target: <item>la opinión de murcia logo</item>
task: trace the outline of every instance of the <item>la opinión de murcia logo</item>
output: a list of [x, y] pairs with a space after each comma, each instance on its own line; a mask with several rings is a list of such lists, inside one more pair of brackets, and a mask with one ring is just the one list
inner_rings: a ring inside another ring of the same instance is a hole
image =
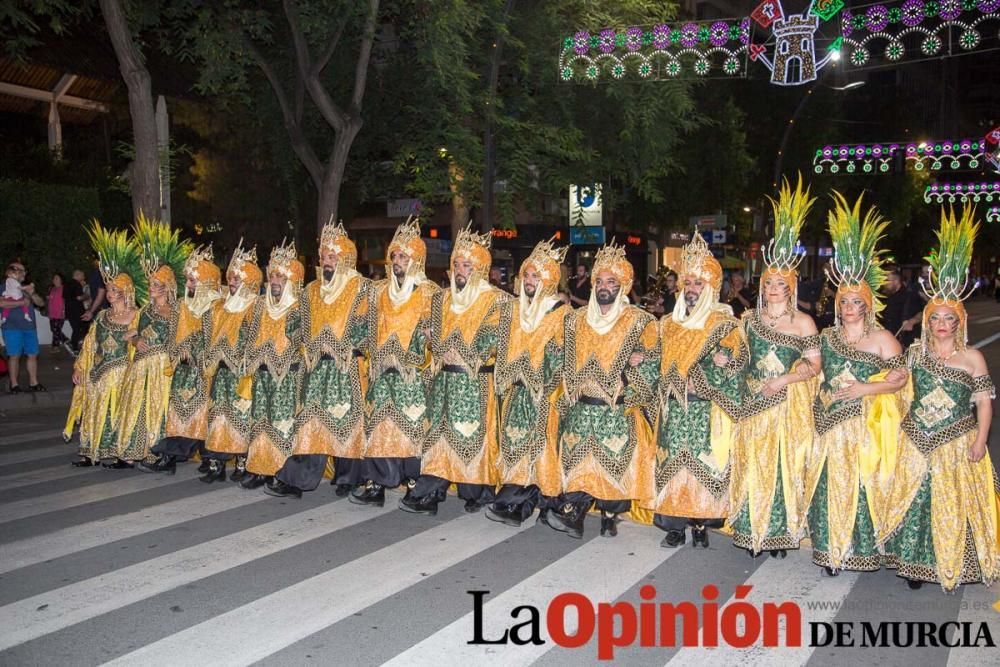
[[[566, 592], [553, 596], [544, 612], [545, 634], [554, 644], [563, 648], [581, 648], [596, 638], [598, 660], [612, 660], [616, 649], [627, 647], [717, 647], [721, 645], [743, 648], [758, 644], [768, 648], [801, 647], [803, 643], [802, 613], [799, 604], [793, 601], [765, 602], [758, 606], [746, 600], [753, 587], [749, 585], [736, 585], [732, 601], [719, 605], [719, 588], [709, 583], [701, 590], [703, 601], [656, 602], [656, 588], [649, 584], [639, 589], [639, 605], [626, 601], [596, 603], [582, 593]], [[941, 624], [909, 621], [878, 622], [809, 622], [809, 647], [996, 647], [986, 622], [950, 622]], [[509, 613], [512, 624], [500, 630], [492, 618], [488, 629], [483, 603], [490, 594], [489, 590], [468, 590], [473, 599], [473, 635], [469, 645], [544, 645], [542, 611], [532, 605], [515, 606]]]

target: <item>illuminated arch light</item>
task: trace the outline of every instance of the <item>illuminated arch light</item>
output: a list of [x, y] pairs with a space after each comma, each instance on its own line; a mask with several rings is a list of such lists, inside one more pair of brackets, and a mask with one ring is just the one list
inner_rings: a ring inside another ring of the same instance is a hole
[[595, 81], [605, 77], [618, 80], [634, 77], [640, 79], [674, 78], [686, 74], [703, 77], [715, 71], [728, 77], [745, 75], [750, 39], [750, 18], [726, 21], [683, 22], [672, 25], [662, 24], [645, 28], [633, 26], [623, 30], [604, 29], [593, 34], [582, 30], [563, 39], [559, 62], [560, 80], [565, 81]]
[[[939, 56], [951, 41], [949, 34], [953, 34], [958, 49], [967, 52], [980, 48], [983, 42], [982, 24], [991, 21], [1000, 21], [1000, 0], [903, 0], [853, 8], [841, 12], [841, 27], [844, 43], [853, 48], [852, 54], [864, 49], [871, 57], [875, 54], [884, 55], [885, 61], [898, 62], [909, 56]], [[919, 47], [908, 52], [903, 45], [903, 37], [919, 36]], [[875, 64], [874, 59], [851, 56], [851, 64], [856, 67]], [[884, 50], [875, 48], [873, 44], [883, 40], [888, 42]]]
[[925, 189], [924, 198], [925, 203], [991, 203], [995, 200], [1000, 201], [1000, 182], [981, 182], [977, 183], [949, 183], [928, 185]]
[[[819, 174], [829, 169], [833, 174], [843, 169], [848, 173], [855, 173], [855, 169], [849, 166], [871, 164], [871, 169], [863, 169], [865, 174], [876, 168], [882, 173], [888, 173], [893, 155], [902, 150], [907, 165], [917, 172], [927, 169], [934, 171], [978, 169], [985, 156], [987, 147], [985, 139], [962, 139], [931, 142], [925, 144], [884, 142], [875, 144], [842, 145], [836, 146], [828, 145], [816, 150], [813, 159], [814, 171]], [[840, 168], [834, 171], [831, 165], [836, 165]]]

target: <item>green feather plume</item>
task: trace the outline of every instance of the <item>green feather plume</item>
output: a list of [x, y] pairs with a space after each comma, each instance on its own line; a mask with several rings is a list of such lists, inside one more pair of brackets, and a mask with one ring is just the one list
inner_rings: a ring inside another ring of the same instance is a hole
[[967, 206], [962, 209], [961, 218], [956, 218], [954, 207], [950, 207], [947, 211], [942, 206], [941, 215], [941, 228], [936, 233], [939, 243], [938, 250], [925, 258], [931, 268], [929, 283], [924, 289], [933, 299], [961, 301], [969, 295], [964, 292], [967, 286], [968, 270], [971, 263], [973, 246], [981, 224], [975, 220], [975, 206]]
[[103, 228], [97, 219], [93, 219], [87, 233], [93, 249], [97, 255], [102, 276], [106, 282], [111, 282], [119, 273], [124, 273], [130, 277], [134, 285], [136, 304], [145, 303], [148, 296], [148, 284], [142, 264], [140, 248], [134, 239], [130, 237], [125, 230], [112, 231]]
[[793, 192], [787, 178], [783, 178], [778, 200], [768, 197], [773, 207], [775, 219], [774, 236], [763, 254], [767, 266], [781, 270], [795, 269], [803, 257], [795, 252], [801, 230], [816, 198], [810, 196], [810, 188], [804, 185], [800, 172], [796, 188]]
[[878, 313], [883, 307], [879, 295], [880, 288], [884, 285], [887, 273], [883, 267], [885, 250], [877, 248], [878, 242], [883, 238], [890, 221], [883, 218], [874, 206], [869, 208], [862, 217], [861, 211], [863, 196], [859, 196], [852, 208], [839, 192], [833, 191], [832, 196], [836, 204], [828, 215], [828, 226], [835, 250], [833, 278], [837, 283], [858, 284], [862, 281], [867, 283], [873, 294], [874, 310]]
[[178, 229], [171, 230], [170, 225], [162, 221], [146, 218], [141, 211], [133, 227], [133, 235], [142, 255], [142, 264], [147, 277], [165, 264], [174, 272], [175, 284], [179, 297], [183, 292], [184, 281], [183, 279], [185, 262], [193, 249], [193, 244], [189, 241], [181, 241]]

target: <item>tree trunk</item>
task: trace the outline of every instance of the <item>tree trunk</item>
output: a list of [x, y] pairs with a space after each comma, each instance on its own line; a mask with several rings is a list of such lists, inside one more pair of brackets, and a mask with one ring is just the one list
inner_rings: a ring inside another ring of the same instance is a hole
[[489, 231], [493, 225], [495, 203], [496, 157], [496, 142], [494, 134], [495, 108], [496, 91], [497, 87], [504, 43], [504, 30], [509, 16], [514, 6], [515, 0], [506, 0], [501, 20], [501, 25], [498, 29], [492, 49], [490, 60], [490, 67], [487, 81], [488, 91], [484, 140], [485, 164], [483, 179], [483, 198], [481, 228], [482, 232]]
[[119, 0], [100, 0], [100, 6], [119, 65], [121, 73], [127, 87], [135, 150], [135, 160], [132, 167], [130, 186], [134, 215], [141, 211], [151, 216], [156, 216], [159, 210], [159, 165], [154, 104], [151, 89], [151, 80], [140, 53], [133, 41], [131, 31]]
[[322, 185], [318, 194], [317, 219], [317, 235], [321, 232], [323, 225], [332, 220], [336, 221], [338, 216], [339, 202], [339, 196], [350, 149], [363, 124], [360, 117], [350, 117], [344, 125], [342, 131], [337, 132], [334, 143], [334, 147], [329, 158]]

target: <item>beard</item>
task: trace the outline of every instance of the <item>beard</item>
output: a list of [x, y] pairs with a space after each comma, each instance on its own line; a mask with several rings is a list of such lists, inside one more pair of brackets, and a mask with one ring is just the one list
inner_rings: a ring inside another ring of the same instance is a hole
[[283, 289], [281, 285], [272, 284], [270, 287], [272, 297], [276, 298], [280, 298], [282, 294]]
[[604, 289], [599, 289], [595, 294], [598, 305], [611, 305], [617, 298], [620, 290], [611, 291]]
[[235, 294], [239, 288], [239, 285], [235, 284], [231, 284], [229, 285], [229, 289], [230, 295], [231, 295]]
[[525, 294], [530, 298], [534, 297], [537, 291], [537, 287], [533, 285], [525, 285], [524, 290]]
[[455, 275], [454, 281], [456, 288], [460, 291], [465, 288], [468, 282], [468, 278], [460, 275]]
[[392, 272], [395, 277], [401, 282], [405, 276], [406, 270], [401, 266], [393, 264], [392, 267]]
[[322, 269], [322, 273], [324, 281], [329, 281], [334, 277], [335, 269], [331, 267], [324, 266]]
[[195, 295], [195, 288], [191, 287], [188, 287], [186, 293], [188, 298], [193, 298]]
[[689, 293], [685, 293], [684, 298], [686, 305], [690, 308], [696, 305], [700, 295], [697, 295]]

